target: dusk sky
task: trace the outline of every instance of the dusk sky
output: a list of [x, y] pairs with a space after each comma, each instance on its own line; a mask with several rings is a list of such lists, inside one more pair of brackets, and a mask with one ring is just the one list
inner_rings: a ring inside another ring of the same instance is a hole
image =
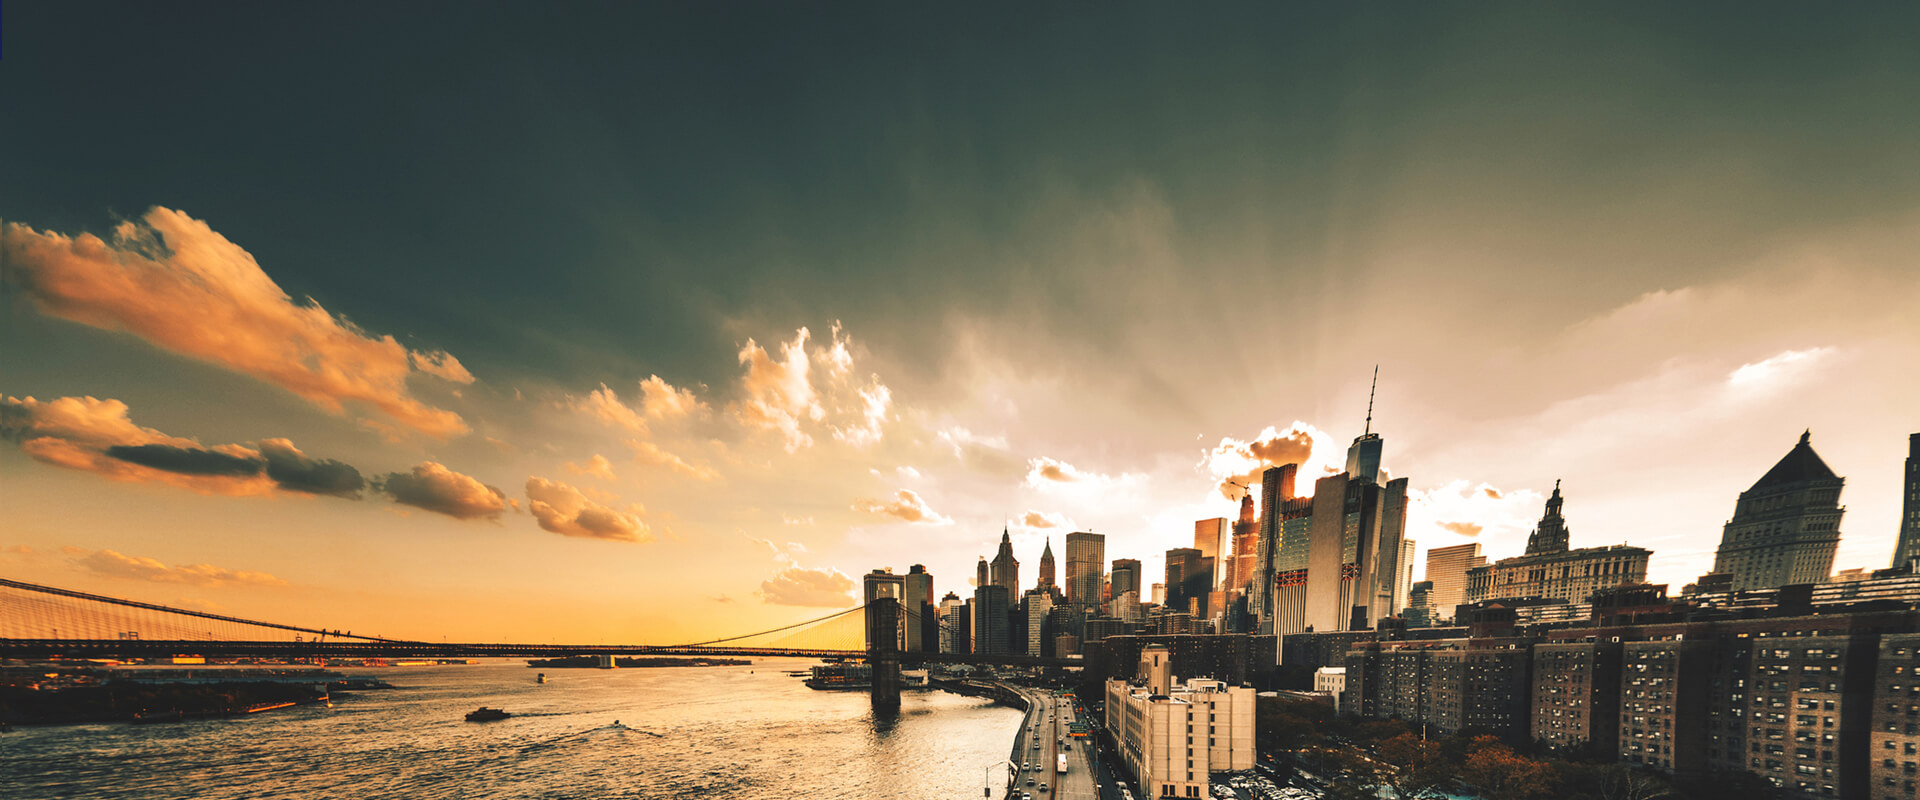
[[1650, 578], [1676, 591], [1708, 569], [1734, 500], [1811, 428], [1813, 447], [1846, 482], [1837, 569], [1889, 565], [1908, 435], [1920, 426], [1920, 13], [1908, 4], [1833, 16], [1807, 4], [1450, 5], [1196, 8], [1134, 5], [946, 9], [712, 4], [609, 5], [593, 10], [235, 4], [192, 12], [161, 4], [7, 3], [0, 31], [0, 577], [355, 633], [460, 640], [674, 642], [773, 627], [851, 607], [863, 571], [927, 564], [938, 593], [969, 594], [974, 565], [1009, 524], [1028, 585], [1044, 539], [1090, 528], [1157, 577], [1167, 548], [1191, 545], [1194, 520], [1237, 513], [1237, 480], [1278, 459], [1324, 476], [1363, 428], [1373, 367], [1386, 469], [1411, 481], [1410, 535], [1425, 549], [1477, 540], [1492, 559], [1516, 555], [1559, 479], [1574, 548], [1626, 542], [1653, 549]]

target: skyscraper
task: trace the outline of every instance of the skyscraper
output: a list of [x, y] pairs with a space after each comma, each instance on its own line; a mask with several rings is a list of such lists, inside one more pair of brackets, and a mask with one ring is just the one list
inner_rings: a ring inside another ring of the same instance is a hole
[[1292, 473], [1268, 469], [1262, 482], [1278, 479], [1286, 485], [1262, 493], [1270, 507], [1262, 509], [1261, 563], [1255, 577], [1262, 583], [1251, 610], [1258, 616], [1260, 632], [1281, 635], [1309, 630], [1324, 632], [1371, 628], [1376, 620], [1397, 615], [1411, 579], [1404, 534], [1409, 483], [1405, 477], [1379, 484], [1380, 437], [1369, 432], [1356, 440], [1349, 451], [1349, 463], [1366, 475], [1342, 473], [1318, 479], [1311, 498], [1292, 497]]
[[1011, 603], [1011, 594], [1005, 587], [997, 585], [984, 585], [976, 588], [973, 603], [972, 652], [981, 655], [1003, 655], [1008, 653], [1008, 622]]
[[1487, 558], [1480, 554], [1480, 542], [1431, 549], [1428, 554], [1424, 580], [1432, 585], [1427, 599], [1432, 621], [1436, 625], [1453, 621], [1456, 606], [1465, 602], [1467, 573], [1469, 569], [1487, 565]]
[[1733, 517], [1725, 525], [1713, 572], [1731, 574], [1731, 588], [1736, 591], [1824, 581], [1829, 577], [1840, 534], [1839, 524], [1844, 511], [1837, 503], [1845, 482], [1824, 463], [1811, 447], [1809, 430], [1789, 452], [1738, 499]]
[[941, 600], [938, 652], [945, 653], [968, 653], [967, 638], [968, 621], [966, 617], [966, 603], [950, 590]]
[[932, 577], [921, 564], [914, 564], [903, 578], [902, 607], [906, 621], [905, 632], [905, 651], [918, 652], [935, 649], [936, 642], [927, 640], [926, 631], [930, 629], [937, 631], [937, 608], [934, 604], [934, 594]]
[[1010, 599], [1019, 596], [1020, 589], [1018, 575], [1019, 563], [1013, 554], [1009, 533], [1003, 528], [1003, 536], [997, 553], [991, 564], [991, 584], [1007, 589]]
[[1112, 562], [1109, 593], [1111, 598], [1118, 598], [1122, 593], [1133, 592], [1138, 596], [1143, 596], [1142, 570], [1140, 562], [1136, 559], [1117, 559]]
[[1196, 618], [1203, 618], [1209, 614], [1208, 606], [1213, 568], [1213, 559], [1205, 557], [1198, 548], [1176, 548], [1166, 551], [1166, 606], [1173, 611], [1193, 611], [1197, 609]]
[[1276, 563], [1282, 550], [1280, 538], [1285, 503], [1293, 498], [1298, 464], [1287, 464], [1263, 470], [1261, 481], [1262, 493], [1255, 564], [1252, 569], [1250, 610], [1261, 622], [1260, 633], [1276, 633], [1272, 622], [1275, 605], [1274, 595], [1276, 582], [1282, 580], [1281, 569]]
[[1047, 619], [1053, 607], [1052, 594], [1043, 588], [1036, 588], [1026, 593], [1025, 597], [1026, 619], [1026, 655], [1037, 657], [1043, 655], [1043, 645], [1048, 626]]
[[1230, 558], [1232, 543], [1231, 525], [1225, 517], [1220, 517], [1195, 521], [1193, 547], [1201, 552], [1202, 556], [1213, 559], [1214, 568], [1208, 579], [1207, 593], [1228, 587], [1231, 570]]
[[872, 605], [875, 600], [881, 598], [892, 598], [900, 603], [901, 611], [896, 617], [893, 648], [900, 649], [904, 644], [906, 605], [903, 600], [904, 588], [903, 576], [893, 574], [889, 568], [876, 568], [863, 577], [863, 597], [868, 609], [865, 613], [868, 623], [865, 628], [868, 632], [868, 636], [881, 635], [876, 633], [873, 621], [875, 612]]
[[1038, 577], [1036, 587], [1044, 589], [1055, 586], [1055, 560], [1051, 550], [1050, 537], [1047, 538], [1039, 564]]
[[1243, 592], [1247, 591], [1256, 565], [1259, 539], [1259, 527], [1257, 511], [1250, 493], [1243, 492], [1238, 518], [1233, 527], [1233, 566], [1230, 579], [1230, 589]]
[[976, 587], [989, 585], [991, 584], [989, 564], [983, 555], [979, 560], [977, 566], [977, 576], [974, 585]]
[[1909, 454], [1905, 461], [1905, 476], [1902, 514], [1900, 519], [1898, 540], [1893, 559], [1893, 567], [1899, 567], [1920, 556], [1920, 433], [1912, 433], [1909, 440]]
[[1073, 532], [1066, 535], [1066, 595], [1069, 602], [1082, 608], [1097, 607], [1101, 601], [1100, 592], [1104, 563], [1104, 535], [1090, 532]]

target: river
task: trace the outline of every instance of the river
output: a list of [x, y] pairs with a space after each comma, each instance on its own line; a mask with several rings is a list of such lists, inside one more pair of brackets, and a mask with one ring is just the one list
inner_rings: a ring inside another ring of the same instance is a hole
[[[491, 661], [477, 665], [342, 671], [379, 677], [399, 688], [356, 693], [329, 708], [313, 706], [267, 712], [251, 717], [154, 725], [102, 724], [18, 728], [0, 735], [0, 794], [11, 800], [52, 798], [136, 798], [143, 800], [246, 798], [756, 798], [951, 799], [981, 797], [987, 765], [1006, 759], [1022, 716], [1017, 710], [938, 691], [905, 693], [897, 715], [875, 715], [865, 693], [813, 691], [785, 673], [818, 662], [763, 658], [750, 667], [534, 670], [517, 661]], [[515, 717], [493, 723], [466, 723], [462, 716], [480, 705], [507, 709]], [[535, 672], [545, 671], [551, 682], [537, 686]]]

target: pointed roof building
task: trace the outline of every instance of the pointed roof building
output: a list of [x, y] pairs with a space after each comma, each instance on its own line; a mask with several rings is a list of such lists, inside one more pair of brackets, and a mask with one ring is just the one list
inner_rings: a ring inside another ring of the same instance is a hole
[[1796, 445], [1749, 489], [1739, 495], [1734, 514], [1725, 525], [1711, 575], [1729, 575], [1731, 590], [1764, 589], [1793, 584], [1816, 583], [1828, 580], [1840, 536], [1839, 525], [1844, 509], [1837, 503], [1845, 483], [1810, 447], [1810, 430], [1803, 433]]
[[1043, 589], [1053, 587], [1055, 583], [1055, 559], [1050, 546], [1050, 537], [1048, 537], [1040, 560], [1038, 580], [1036, 587]]

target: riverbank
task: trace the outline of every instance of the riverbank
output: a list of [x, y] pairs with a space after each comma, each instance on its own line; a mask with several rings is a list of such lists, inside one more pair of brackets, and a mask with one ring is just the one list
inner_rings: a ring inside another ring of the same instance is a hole
[[[614, 659], [613, 664], [617, 668], [706, 667], [729, 666], [751, 666], [751, 659], [738, 659], [695, 657], [624, 657]], [[601, 661], [598, 656], [582, 655], [547, 659], [528, 659], [527, 666], [531, 668], [565, 669], [580, 668], [600, 668]]]
[[264, 711], [329, 702], [331, 697], [324, 685], [265, 682], [231, 683], [142, 683], [120, 682], [98, 685], [43, 689], [8, 686], [0, 687], [0, 721], [12, 725], [53, 725], [110, 722], [176, 722], [184, 720], [243, 716]]

